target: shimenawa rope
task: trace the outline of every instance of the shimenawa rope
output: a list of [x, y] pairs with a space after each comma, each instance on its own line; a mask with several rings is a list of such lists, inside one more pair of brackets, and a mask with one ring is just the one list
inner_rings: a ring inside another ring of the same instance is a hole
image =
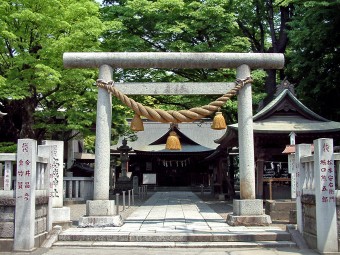
[[245, 84], [252, 83], [253, 81], [251, 77], [248, 77], [244, 79], [236, 79], [236, 86], [228, 92], [214, 101], [204, 106], [192, 108], [188, 110], [171, 111], [167, 111], [159, 109], [152, 109], [151, 107], [145, 106], [137, 102], [130, 98], [114, 87], [114, 82], [112, 81], [106, 82], [100, 79], [97, 80], [96, 85], [101, 88], [105, 89], [116, 97], [124, 104], [134, 111], [137, 115], [146, 117], [148, 119], [159, 122], [167, 123], [171, 123], [192, 122], [203, 118], [210, 115], [215, 112], [219, 110], [226, 102], [228, 100], [238, 92]]

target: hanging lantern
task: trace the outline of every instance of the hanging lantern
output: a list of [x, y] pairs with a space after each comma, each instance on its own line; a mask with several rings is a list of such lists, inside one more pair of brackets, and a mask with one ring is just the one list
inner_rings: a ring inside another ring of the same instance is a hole
[[181, 150], [181, 146], [178, 135], [177, 134], [175, 131], [171, 131], [168, 138], [167, 137], [166, 145], [166, 149], [173, 150]]
[[131, 130], [136, 131], [144, 131], [143, 121], [141, 119], [139, 115], [135, 114], [131, 122], [130, 126]]
[[213, 123], [211, 127], [212, 129], [219, 130], [226, 129], [227, 125], [226, 127], [226, 122], [223, 115], [222, 116], [222, 112], [217, 111], [215, 116], [213, 120]]

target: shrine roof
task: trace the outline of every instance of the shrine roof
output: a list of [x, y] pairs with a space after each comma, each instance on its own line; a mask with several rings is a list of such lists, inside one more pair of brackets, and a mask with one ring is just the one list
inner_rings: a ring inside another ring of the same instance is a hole
[[329, 121], [312, 111], [298, 100], [289, 89], [284, 89], [281, 93], [263, 108], [263, 109], [253, 116], [253, 120], [254, 122], [262, 120], [267, 118], [272, 115], [280, 115], [284, 114], [295, 115], [299, 115], [303, 116], [307, 119], [323, 121]]
[[[288, 89], [284, 89], [281, 93], [260, 111], [253, 116], [253, 130], [254, 134], [288, 134], [292, 132], [305, 134], [326, 133], [336, 133], [340, 132], [340, 123], [328, 120], [313, 112], [299, 101]], [[221, 137], [214, 141], [219, 144], [226, 143], [237, 136], [238, 128], [238, 124], [236, 123], [228, 126], [227, 132]]]
[[[181, 152], [201, 152], [214, 150], [218, 145], [213, 141], [222, 136], [225, 132], [225, 130], [215, 130], [211, 129], [212, 121], [206, 119], [202, 121], [197, 121], [190, 123], [179, 123], [177, 132], [180, 137], [180, 141], [182, 145], [182, 149]], [[144, 120], [144, 130], [136, 133], [138, 139], [132, 142], [128, 140], [128, 146], [137, 151], [164, 152], [177, 152], [179, 151], [165, 150], [166, 139], [170, 130], [170, 124], [166, 123], [160, 123], [152, 121]], [[121, 143], [122, 138], [120, 138], [116, 146], [112, 146], [112, 149], [116, 149]]]

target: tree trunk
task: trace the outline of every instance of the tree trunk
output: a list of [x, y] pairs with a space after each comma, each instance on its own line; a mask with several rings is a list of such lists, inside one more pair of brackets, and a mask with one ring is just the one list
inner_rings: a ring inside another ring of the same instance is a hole
[[267, 76], [265, 82], [265, 90], [267, 94], [266, 100], [265, 104], [266, 104], [272, 100], [274, 95], [276, 91], [276, 74], [277, 70], [275, 69], [268, 69], [266, 70]]
[[[285, 52], [288, 41], [287, 31], [288, 27], [287, 25], [290, 20], [292, 15], [293, 9], [292, 5], [285, 7], [279, 7], [280, 15], [280, 28], [278, 32], [275, 29], [274, 19], [275, 17], [272, 0], [271, 0], [266, 3], [269, 8], [269, 13], [270, 13], [268, 21], [269, 25], [272, 42], [272, 47], [266, 51], [268, 52], [279, 53], [283, 53]], [[265, 90], [267, 94], [264, 104], [265, 105], [273, 99], [276, 91], [276, 76], [277, 70], [266, 70], [268, 76], [265, 81]], [[282, 70], [279, 70], [280, 79], [282, 79]]]
[[25, 98], [21, 104], [22, 104], [21, 109], [21, 123], [20, 138], [27, 138], [36, 139], [34, 129], [33, 131], [34, 119], [34, 114], [36, 105], [33, 98]]

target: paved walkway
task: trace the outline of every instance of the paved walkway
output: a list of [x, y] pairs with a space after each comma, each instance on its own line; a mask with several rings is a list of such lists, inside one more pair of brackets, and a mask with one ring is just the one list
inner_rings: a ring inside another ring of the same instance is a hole
[[[294, 246], [271, 247], [255, 246], [253, 242], [250, 242], [248, 247], [247, 242], [242, 242], [242, 246], [227, 245], [231, 242], [221, 242], [224, 235], [235, 234], [240, 235], [244, 234], [255, 233], [255, 236], [260, 236], [266, 233], [278, 233], [283, 232], [281, 228], [277, 227], [233, 227], [226, 224], [224, 219], [201, 200], [193, 192], [157, 192], [141, 206], [133, 212], [125, 219], [125, 223], [122, 227], [94, 228], [71, 228], [66, 230], [61, 234], [66, 233], [71, 237], [71, 241], [59, 241], [49, 249], [45, 248], [40, 248], [30, 253], [5, 253], [3, 254], [38, 255], [56, 255], [65, 254], [76, 255], [81, 254], [85, 255], [100, 254], [119, 254], [124, 255], [132, 254], [141, 255], [148, 254], [153, 255], [164, 254], [195, 255], [220, 255], [224, 254], [237, 255], [259, 254], [266, 255], [285, 255], [292, 254], [315, 255], [319, 253], [311, 250], [301, 250]], [[214, 238], [200, 246], [197, 239], [189, 240], [183, 243], [178, 243], [177, 239], [182, 236], [190, 237], [200, 233], [203, 242], [208, 235]], [[72, 238], [82, 232], [86, 238], [86, 235], [97, 235], [103, 238], [102, 242], [98, 241], [76, 241]], [[159, 241], [171, 241], [180, 245], [174, 245], [169, 242], [160, 247], [156, 245], [154, 248], [149, 244], [155, 244]], [[119, 242], [110, 242], [107, 237], [113, 238], [116, 234]], [[143, 242], [146, 237], [148, 244], [146, 247]], [[156, 240], [162, 236], [165, 240]], [[226, 244], [225, 248], [222, 244]]]
[[125, 224], [121, 228], [122, 231], [162, 232], [182, 232], [205, 231], [227, 230], [228, 226], [223, 218], [215, 212], [192, 192], [157, 192], [148, 200], [125, 220]]
[[223, 218], [192, 192], [155, 192], [143, 205], [139, 207], [124, 220], [124, 225], [120, 227], [94, 228], [71, 228], [66, 230], [61, 234], [76, 235], [82, 232], [115, 233], [119, 232], [122, 234], [128, 235], [141, 233], [145, 235], [155, 233], [184, 234], [220, 234], [234, 232], [248, 233], [253, 232], [259, 233], [267, 231], [274, 232], [283, 232], [281, 228], [276, 226], [260, 227], [252, 227], [238, 226], [240, 227], [229, 226]]

